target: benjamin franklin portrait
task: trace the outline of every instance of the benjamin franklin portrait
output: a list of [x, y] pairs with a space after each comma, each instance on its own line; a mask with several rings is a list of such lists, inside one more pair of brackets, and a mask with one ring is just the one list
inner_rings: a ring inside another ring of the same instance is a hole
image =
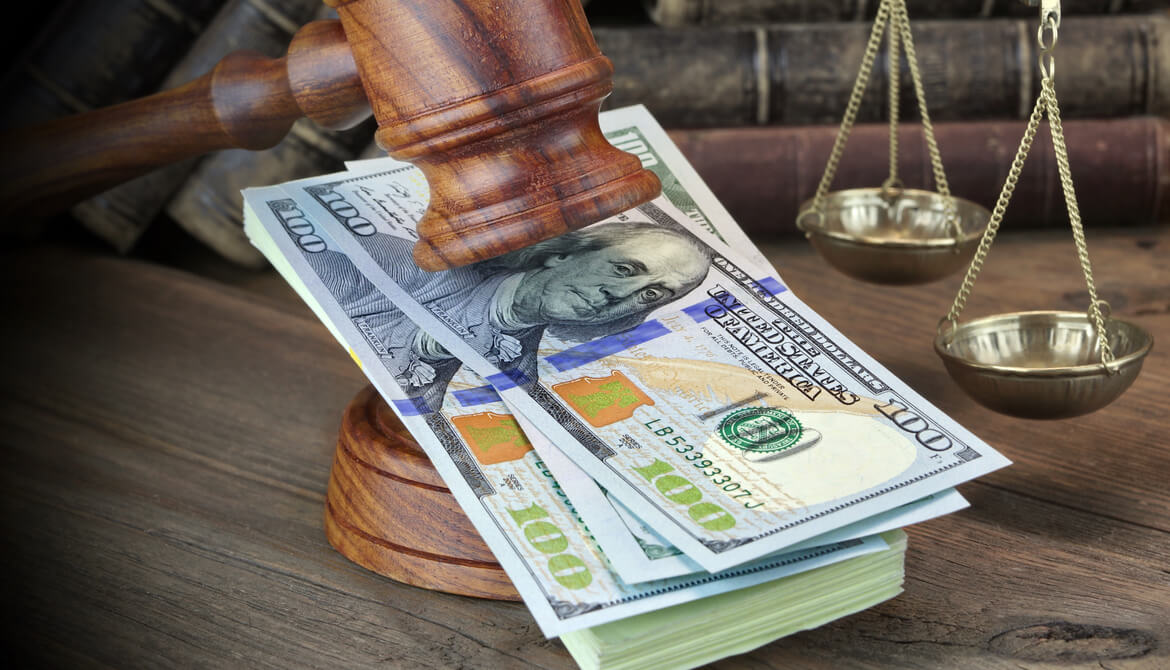
[[[686, 295], [702, 282], [711, 263], [708, 248], [688, 234], [651, 223], [635, 222], [597, 224], [472, 266], [432, 273], [419, 269], [411, 259], [412, 240], [377, 234], [364, 244], [376, 261], [405, 290], [502, 371], [515, 385], [524, 386], [535, 382], [537, 349], [546, 334], [566, 342], [584, 342], [626, 330], [640, 324], [649, 313]], [[309, 260], [324, 274], [345, 273], [333, 284], [353, 287], [338, 301], [388, 363], [401, 387], [431, 412], [440, 408], [447, 384], [461, 365], [444, 347], [418, 328], [349, 263], [326, 251]]]

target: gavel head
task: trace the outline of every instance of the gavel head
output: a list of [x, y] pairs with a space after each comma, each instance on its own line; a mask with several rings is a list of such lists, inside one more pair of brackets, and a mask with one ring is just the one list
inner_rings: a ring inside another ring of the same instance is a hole
[[612, 90], [612, 63], [598, 51], [578, 0], [324, 0], [337, 9], [379, 128], [375, 139], [393, 157], [413, 163], [424, 172], [430, 187], [430, 205], [417, 230], [421, 238], [414, 251], [416, 263], [427, 270], [440, 270], [487, 259], [584, 226], [643, 203], [660, 193], [660, 181], [633, 156], [611, 146], [601, 133], [597, 117], [602, 99]]

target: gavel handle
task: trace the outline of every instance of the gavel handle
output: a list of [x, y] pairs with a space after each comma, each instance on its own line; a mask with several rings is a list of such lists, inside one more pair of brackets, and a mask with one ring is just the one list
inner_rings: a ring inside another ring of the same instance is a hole
[[183, 86], [145, 98], [8, 133], [0, 139], [4, 156], [0, 163], [0, 214], [45, 216], [65, 210], [70, 205], [154, 169], [190, 157], [225, 148], [264, 149], [277, 144], [297, 119], [305, 116], [330, 129], [350, 128], [370, 115], [370, 108], [350, 49], [339, 21], [320, 21], [305, 25], [293, 38], [286, 56], [273, 60], [251, 51], [237, 51], [224, 58], [211, 72]]

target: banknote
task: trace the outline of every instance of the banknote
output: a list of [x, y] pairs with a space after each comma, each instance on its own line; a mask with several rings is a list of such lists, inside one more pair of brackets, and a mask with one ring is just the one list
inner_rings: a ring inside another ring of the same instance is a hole
[[[613, 568], [626, 583], [636, 583], [703, 572], [702, 566], [685, 555], [619, 502], [613, 499], [566, 456], [545, 440], [533, 439], [534, 447], [567, 496], [576, 502], [581, 519], [591, 530], [592, 535], [610, 559]], [[784, 553], [858, 538], [920, 523], [966, 508], [970, 505], [957, 490], [951, 488], [804, 541], [786, 549]], [[538, 434], [522, 415], [516, 414], [516, 419], [529, 435]]]
[[1008, 461], [908, 388], [791, 294], [779, 278], [723, 245], [705, 242], [696, 234], [696, 223], [663, 198], [614, 218], [491, 261], [440, 273], [422, 272], [411, 260], [415, 224], [426, 205], [425, 181], [413, 167], [392, 172], [321, 178], [283, 185], [293, 200], [331, 236], [360, 270], [409, 317], [387, 327], [394, 368], [421, 412], [434, 407], [455, 371], [465, 364], [492, 382], [483, 392], [497, 391], [616, 499], [709, 572], [717, 572], [912, 501], [1005, 465]]
[[[572, 499], [579, 500], [578, 513], [606, 555], [610, 565], [625, 582], [634, 583], [701, 572], [703, 567], [687, 557], [601, 488], [518, 413], [513, 413], [544, 464]], [[685, 161], [657, 126], [646, 127], [645, 109], [602, 113], [603, 128], [607, 121], [619, 128], [609, 136], [625, 143], [621, 145], [642, 157], [643, 165], [654, 170], [665, 183], [675, 185], [670, 200], [688, 209], [688, 217], [701, 223], [699, 234], [721, 239], [715, 226], [719, 219], [726, 221], [729, 217], [711, 194], [692, 187], [708, 209], [723, 213], [709, 220], [689, 192], [681, 188], [670, 169], [684, 172], [690, 167], [679, 165]], [[802, 542], [794, 550], [863, 537], [918, 523], [962, 509], [968, 504], [955, 490], [949, 489]], [[355, 175], [409, 169], [410, 165], [388, 158], [350, 161], [347, 165]], [[626, 111], [639, 111], [643, 117], [630, 119]], [[739, 229], [731, 228], [732, 240]], [[690, 183], [694, 183], [698, 176], [691, 176]], [[639, 120], [641, 125], [626, 125]], [[768, 263], [761, 255], [760, 262]]]
[[[578, 467], [558, 452], [527, 424], [535, 450], [542, 454], [545, 463], [572, 498], [582, 501], [578, 509], [615, 569], [624, 580], [631, 583], [701, 571], [702, 567], [686, 556], [602, 489]], [[616, 146], [637, 156], [645, 168], [656, 173], [663, 185], [663, 195], [697, 225], [697, 230], [740, 250], [761, 266], [780, 276], [733, 222], [729, 214], [643, 105], [602, 112], [599, 123], [607, 139]], [[966, 501], [953, 489], [942, 492], [801, 543], [809, 546], [882, 532], [887, 529], [908, 526], [967, 507]], [[347, 169], [356, 174], [397, 171], [410, 165], [387, 157], [346, 162]], [[518, 421], [525, 426], [524, 416], [517, 414]]]
[[360, 366], [427, 453], [447, 485], [508, 574], [546, 636], [552, 636], [748, 586], [880, 550], [887, 546], [880, 538], [872, 537], [768, 557], [713, 576], [705, 573], [639, 584], [627, 584], [613, 571], [577, 511], [497, 395], [484, 392], [485, 381], [469, 368], [456, 369], [447, 381], [443, 396], [434, 408], [423, 411], [418, 397], [403, 389], [408, 382], [386, 347], [387, 337], [403, 315], [362, 276], [324, 230], [277, 187], [245, 191], [245, 229], [251, 240], [299, 293]]
[[[657, 174], [663, 186], [663, 195], [692, 221], [698, 234], [704, 233], [737, 249], [751, 260], [779, 277], [779, 273], [754, 246], [669, 137], [643, 105], [605, 111], [600, 116], [600, 125], [607, 139], [617, 147], [638, 156], [643, 167]], [[572, 497], [581, 501], [582, 514], [623, 579], [632, 582], [684, 574], [701, 570], [699, 566], [610, 496], [570, 460], [554, 453], [546, 455], [545, 462]], [[867, 535], [915, 524], [965, 508], [968, 504], [956, 490], [949, 489], [801, 543], [796, 547]], [[355, 161], [362, 172], [399, 169], [404, 164], [388, 161]]]
[[[624, 581], [632, 583], [702, 572], [702, 567], [686, 556], [611, 496], [557, 449], [519, 413], [513, 413], [545, 464], [572, 500], [579, 500], [578, 512], [607, 556], [610, 564]], [[638, 156], [644, 167], [655, 172], [662, 182], [666, 197], [697, 224], [697, 234], [756, 251], [736, 225], [721, 232], [717, 227], [720, 222], [731, 221], [730, 216], [643, 106], [602, 112], [600, 121], [607, 138], [617, 146]], [[953, 489], [949, 489], [800, 543], [793, 549], [809, 547], [863, 537], [915, 524], [965, 508], [968, 503]], [[354, 175], [410, 169], [409, 164], [385, 157], [346, 162], [346, 166]], [[753, 259], [775, 271], [761, 254], [756, 253]]]

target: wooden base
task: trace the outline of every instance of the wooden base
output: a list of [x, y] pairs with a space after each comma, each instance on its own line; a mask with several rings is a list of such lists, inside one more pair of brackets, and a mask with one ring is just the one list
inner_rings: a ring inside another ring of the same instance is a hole
[[344, 556], [373, 572], [422, 588], [475, 597], [503, 600], [520, 600], [519, 595], [417, 443], [375, 390], [368, 386], [351, 401], [344, 414], [327, 492], [325, 526], [328, 541]]

